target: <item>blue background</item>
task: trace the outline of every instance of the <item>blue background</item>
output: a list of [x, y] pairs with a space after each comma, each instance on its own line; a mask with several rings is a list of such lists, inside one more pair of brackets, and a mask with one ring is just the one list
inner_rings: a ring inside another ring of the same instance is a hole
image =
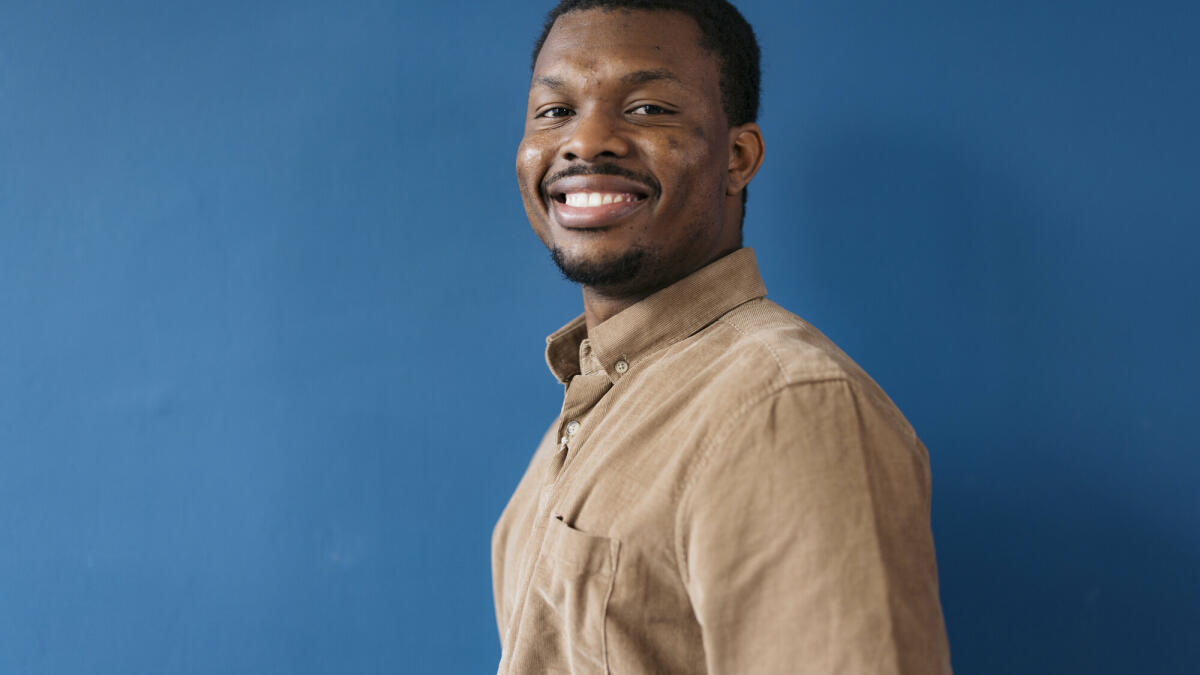
[[[542, 363], [543, 337], [580, 310], [577, 290], [559, 279], [524, 219], [511, 167], [522, 126], [529, 49], [548, 3], [1, 1], [0, 6], [0, 673], [475, 673], [492, 671], [499, 656], [489, 577], [489, 532], [562, 394]], [[958, 673], [1193, 673], [1200, 656], [1200, 435], [1197, 431], [1200, 184], [1200, 21], [1195, 2], [745, 1], [764, 48], [766, 161], [751, 198], [746, 243], [756, 247], [771, 296], [830, 334], [889, 391], [930, 447], [935, 484], [933, 515], [945, 613]]]

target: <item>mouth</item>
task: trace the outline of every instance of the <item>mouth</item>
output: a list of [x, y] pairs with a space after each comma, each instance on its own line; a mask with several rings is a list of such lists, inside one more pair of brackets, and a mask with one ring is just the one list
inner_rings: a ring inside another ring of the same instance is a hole
[[642, 207], [649, 201], [651, 190], [644, 185], [622, 177], [606, 175], [570, 176], [552, 183], [547, 191], [550, 210], [555, 221], [566, 229], [593, 230], [611, 227]]

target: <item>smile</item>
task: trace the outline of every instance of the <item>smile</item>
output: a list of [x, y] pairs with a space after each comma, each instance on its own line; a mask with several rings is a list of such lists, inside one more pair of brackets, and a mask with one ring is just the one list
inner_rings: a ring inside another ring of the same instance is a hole
[[604, 175], [583, 175], [564, 178], [552, 183], [547, 190], [548, 204], [553, 220], [563, 228], [581, 230], [597, 230], [613, 226], [649, 202], [652, 189], [638, 182], [620, 176]]
[[631, 193], [571, 192], [560, 195], [560, 202], [573, 207], [596, 207], [614, 203], [638, 201], [641, 197]]
[[550, 201], [554, 220], [564, 228], [575, 230], [598, 230], [614, 226], [646, 203], [645, 196], [629, 193], [594, 192], [571, 192], [556, 196]]

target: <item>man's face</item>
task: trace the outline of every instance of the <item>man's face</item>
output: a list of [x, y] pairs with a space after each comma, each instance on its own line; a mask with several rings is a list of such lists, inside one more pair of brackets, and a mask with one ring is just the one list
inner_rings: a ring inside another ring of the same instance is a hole
[[614, 294], [645, 292], [665, 286], [740, 245], [740, 223], [729, 215], [730, 130], [722, 107], [717, 56], [701, 47], [699, 29], [691, 18], [678, 12], [586, 10], [559, 16], [537, 59], [531, 83], [524, 136], [518, 150], [516, 167], [523, 200], [531, 225], [569, 279]]

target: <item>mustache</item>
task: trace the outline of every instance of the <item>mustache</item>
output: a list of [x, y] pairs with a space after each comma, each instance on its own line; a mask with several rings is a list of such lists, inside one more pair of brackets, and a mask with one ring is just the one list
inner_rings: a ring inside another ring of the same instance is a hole
[[574, 165], [547, 177], [541, 184], [542, 197], [548, 195], [548, 186], [561, 179], [574, 176], [599, 175], [609, 175], [622, 177], [639, 183], [650, 189], [653, 194], [658, 194], [661, 190], [659, 183], [651, 176], [630, 170], [611, 163], [601, 163], [589, 165]]

